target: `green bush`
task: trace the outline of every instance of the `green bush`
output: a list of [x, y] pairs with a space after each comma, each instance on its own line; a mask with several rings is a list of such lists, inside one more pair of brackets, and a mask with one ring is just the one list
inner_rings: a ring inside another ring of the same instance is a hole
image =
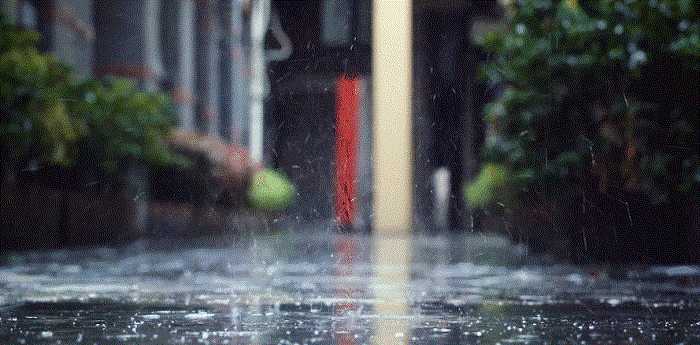
[[506, 198], [507, 194], [506, 189], [510, 178], [509, 173], [504, 166], [496, 164], [486, 163], [478, 175], [470, 185], [466, 188], [466, 197], [472, 207], [484, 208], [492, 204], [507, 202]]
[[0, 16], [0, 126], [0, 148], [4, 162], [22, 166], [34, 160], [42, 165], [60, 164], [103, 174], [113, 174], [122, 170], [130, 162], [158, 165], [183, 163], [183, 159], [171, 152], [166, 140], [175, 122], [168, 98], [163, 94], [138, 90], [133, 82], [122, 79], [77, 81], [67, 67], [59, 63], [53, 56], [38, 51], [37, 46], [40, 37], [38, 33], [24, 30], [8, 23]]
[[505, 179], [505, 189], [510, 191], [508, 204], [515, 208], [525, 208], [534, 200], [580, 200], [597, 193], [615, 198], [630, 193], [644, 193], [652, 203], [661, 204], [693, 196], [700, 185], [699, 147], [700, 69], [700, 2], [691, 0], [609, 1], [578, 1], [518, 0], [512, 7], [505, 30], [490, 33], [484, 39], [484, 48], [495, 57], [481, 70], [488, 81], [503, 88], [501, 95], [485, 109], [485, 119], [489, 129], [483, 151], [486, 164], [480, 176], [464, 191], [470, 204], [481, 206], [499, 200], [501, 188], [491, 188], [496, 182], [483, 182], [496, 177], [488, 171], [498, 166], [516, 178]]
[[37, 160], [54, 164], [70, 164], [69, 149], [81, 133], [66, 108], [64, 101], [64, 95], [72, 80], [68, 69], [59, 63], [52, 56], [39, 52], [36, 47], [40, 36], [36, 33], [22, 30], [7, 23], [0, 16], [0, 148], [4, 161], [13, 164], [23, 164], [33, 160]]
[[182, 162], [182, 158], [174, 154], [167, 144], [167, 138], [175, 122], [168, 98], [163, 94], [138, 90], [133, 82], [125, 79], [108, 79], [104, 81], [87, 81], [76, 86], [73, 90], [73, 101], [68, 104], [72, 114], [85, 129], [88, 134], [80, 138], [75, 145], [76, 162], [79, 166], [110, 174], [121, 171], [129, 161], [159, 166]]
[[294, 198], [296, 191], [293, 184], [289, 181], [287, 177], [281, 173], [270, 169], [266, 169], [255, 173], [251, 180], [248, 192], [248, 201], [251, 206], [256, 209], [272, 211], [279, 211], [284, 209], [290, 205]]

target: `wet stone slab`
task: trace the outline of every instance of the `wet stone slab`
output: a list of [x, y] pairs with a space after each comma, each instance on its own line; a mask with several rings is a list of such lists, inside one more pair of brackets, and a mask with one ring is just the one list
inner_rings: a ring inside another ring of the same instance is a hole
[[[190, 249], [143, 243], [120, 249], [97, 249], [4, 255], [0, 273], [0, 344], [422, 344], [699, 344], [700, 340], [700, 272], [695, 266], [602, 268], [559, 265], [529, 256], [522, 248], [511, 246], [497, 238], [468, 236], [411, 238], [410, 270], [400, 279], [403, 268], [392, 262], [377, 262], [370, 236], [337, 236], [326, 232], [312, 234], [295, 233], [239, 238], [229, 244]], [[386, 304], [406, 304], [401, 313], [387, 313]], [[381, 328], [388, 323], [403, 328]], [[390, 279], [378, 279], [380, 270]]]

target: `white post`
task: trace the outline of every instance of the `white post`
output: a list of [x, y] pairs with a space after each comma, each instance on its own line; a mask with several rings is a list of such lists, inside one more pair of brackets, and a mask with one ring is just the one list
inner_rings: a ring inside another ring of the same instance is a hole
[[447, 229], [449, 225], [450, 191], [451, 191], [451, 174], [449, 168], [445, 167], [440, 167], [433, 172], [432, 177], [433, 205], [433, 223], [438, 229], [443, 230]]
[[251, 158], [257, 162], [263, 162], [264, 117], [264, 109], [263, 104], [267, 91], [265, 71], [266, 60], [264, 42], [265, 37], [268, 27], [270, 15], [270, 0], [253, 0], [251, 11], [251, 56], [250, 60], [251, 66], [250, 93], [251, 100], [250, 107], [249, 138], [249, 147]]
[[243, 20], [244, 19], [243, 10], [244, 5], [242, 0], [231, 0], [231, 36], [231, 71], [232, 75], [231, 80], [231, 132], [232, 142], [238, 145], [242, 145], [247, 142], [249, 138], [244, 138], [243, 135], [248, 133], [246, 129], [249, 119], [248, 112], [250, 111], [249, 100], [249, 82], [247, 72], [248, 65], [247, 51], [243, 44], [243, 35], [244, 31]]
[[372, 78], [373, 88], [373, 201], [373, 230], [378, 233], [386, 233], [409, 232], [412, 225], [412, 196], [413, 192], [412, 173], [413, 152], [411, 115], [412, 99], [412, 43], [412, 8], [410, 0], [393, 1], [389, 0], [375, 0], [373, 8]]
[[375, 272], [373, 290], [376, 298], [375, 311], [380, 316], [375, 325], [375, 337], [372, 344], [407, 344], [409, 336], [406, 316], [409, 310], [405, 286], [410, 278], [411, 238], [393, 235], [409, 234], [412, 226], [412, 198], [413, 192], [412, 171], [413, 151], [411, 115], [412, 47], [412, 0], [373, 0], [372, 29], [373, 144], [373, 232]]

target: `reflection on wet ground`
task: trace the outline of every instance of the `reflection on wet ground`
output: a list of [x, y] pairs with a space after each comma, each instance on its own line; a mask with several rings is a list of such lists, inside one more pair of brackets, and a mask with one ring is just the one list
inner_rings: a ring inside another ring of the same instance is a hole
[[241, 238], [229, 245], [206, 249], [176, 249], [154, 244], [142, 244], [120, 249], [100, 249], [7, 255], [0, 267], [0, 344], [344, 344], [700, 344], [700, 268], [692, 266], [642, 268], [578, 267], [554, 264], [528, 256], [522, 248], [511, 246], [497, 238], [476, 236], [381, 238], [336, 235], [327, 233], [308, 235], [292, 233]]

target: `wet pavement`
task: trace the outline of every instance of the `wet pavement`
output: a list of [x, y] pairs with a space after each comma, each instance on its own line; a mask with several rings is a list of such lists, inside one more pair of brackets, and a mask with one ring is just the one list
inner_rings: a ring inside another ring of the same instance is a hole
[[581, 267], [562, 265], [528, 255], [525, 250], [496, 237], [470, 236], [387, 238], [335, 235], [331, 232], [308, 234], [294, 232], [240, 237], [235, 240], [193, 244], [187, 249], [152, 243], [142, 243], [119, 249], [90, 249], [4, 255], [0, 267], [0, 344], [464, 344], [700, 344], [700, 266], [647, 267]]

